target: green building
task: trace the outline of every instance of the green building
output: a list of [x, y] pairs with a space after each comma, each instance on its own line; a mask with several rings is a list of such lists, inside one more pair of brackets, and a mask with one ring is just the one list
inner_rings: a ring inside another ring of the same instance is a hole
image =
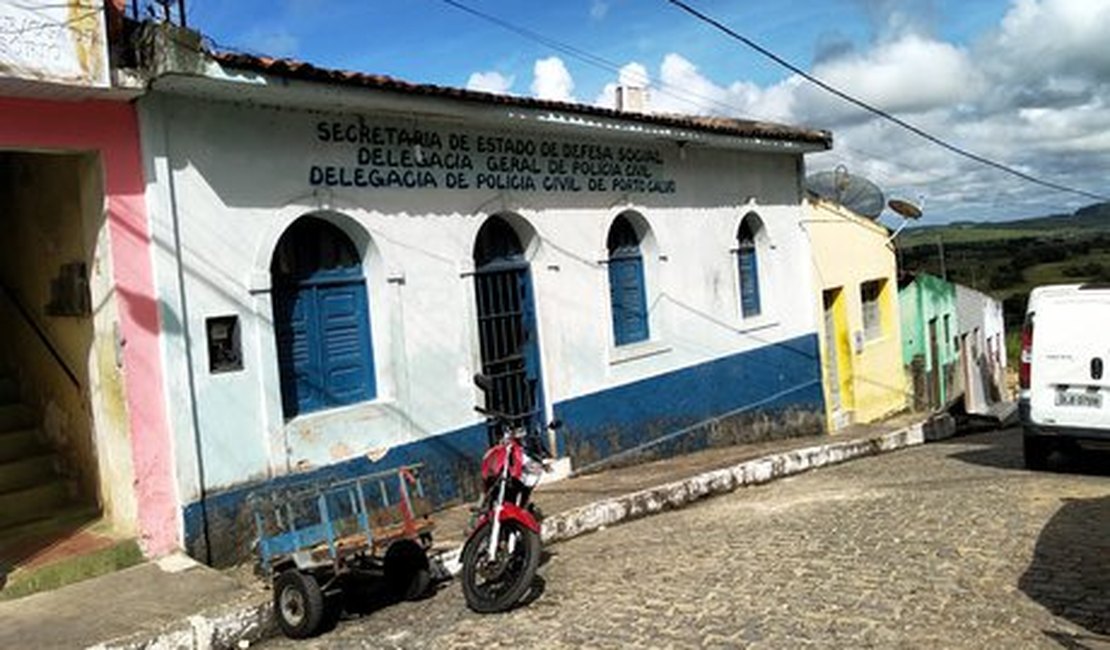
[[956, 290], [954, 284], [935, 276], [924, 274], [903, 274], [899, 281], [899, 290], [903, 359], [913, 392], [913, 406], [917, 410], [933, 409], [945, 406], [961, 393], [958, 383], [958, 352], [955, 341], [958, 331]]

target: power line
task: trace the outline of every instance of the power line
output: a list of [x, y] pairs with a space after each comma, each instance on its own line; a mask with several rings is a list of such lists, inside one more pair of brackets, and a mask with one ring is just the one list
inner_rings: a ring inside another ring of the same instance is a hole
[[[927, 132], [897, 117], [853, 97], [829, 85], [754, 42], [678, 0], [667, 0], [736, 38], [783, 66], [831, 93], [849, 102], [877, 115], [946, 150], [1038, 185], [1100, 201], [1110, 200], [1105, 196], [1039, 178], [957, 146]], [[457, 0], [441, 0], [443, 3], [598, 68], [619, 74], [622, 67], [611, 61], [581, 49], [550, 38], [531, 30], [471, 7]], [[648, 79], [644, 79], [646, 86], [680, 101], [696, 105], [711, 104], [732, 113], [737, 108], [721, 100], [664, 82], [662, 86], [655, 85]], [[925, 170], [913, 169], [905, 165], [893, 163], [901, 168], [928, 174]], [[872, 156], [878, 161], [893, 162], [880, 156]]]
[[1099, 201], [1110, 201], [1110, 197], [1086, 191], [1036, 177], [1005, 164], [975, 153], [932, 134], [894, 115], [850, 95], [812, 75], [766, 48], [730, 28], [719, 21], [692, 7], [682, 0], [665, 0], [668, 2], [768, 58], [824, 90], [847, 102], [894, 123], [922, 138], [953, 153], [1004, 172], [1029, 182], [1062, 192], [1074, 194]]
[[[621, 73], [622, 66], [605, 58], [565, 43], [550, 38], [531, 30], [476, 9], [456, 0], [439, 0], [443, 3], [533, 41], [600, 69], [617, 74]], [[729, 112], [733, 111], [737, 108], [715, 98], [704, 95], [664, 82], [661, 87], [652, 83], [649, 77], [640, 79], [646, 86], [680, 101], [697, 106], [701, 103], [711, 103]], [[673, 88], [679, 92], [673, 92], [667, 88]]]

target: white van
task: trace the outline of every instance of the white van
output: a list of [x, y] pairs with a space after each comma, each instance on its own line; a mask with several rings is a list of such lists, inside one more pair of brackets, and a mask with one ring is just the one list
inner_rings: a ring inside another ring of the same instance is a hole
[[1030, 294], [1022, 336], [1019, 412], [1023, 427], [1025, 466], [1031, 469], [1044, 469], [1047, 455], [1057, 448], [1075, 449], [1083, 441], [1110, 441], [1110, 285], [1103, 284], [1045, 286], [1036, 288]]

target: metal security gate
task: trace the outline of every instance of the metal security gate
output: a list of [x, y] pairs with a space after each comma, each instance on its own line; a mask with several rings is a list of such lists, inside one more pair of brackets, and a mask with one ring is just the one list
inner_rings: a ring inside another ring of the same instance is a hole
[[509, 415], [514, 425], [537, 426], [542, 424], [543, 393], [540, 377], [540, 360], [536, 333], [534, 305], [529, 267], [523, 256], [523, 251], [514, 232], [502, 219], [494, 217], [482, 228], [476, 250], [475, 288], [482, 372], [492, 380], [493, 388], [488, 395], [488, 406]]
[[538, 357], [528, 267], [520, 267], [477, 271], [475, 278], [482, 366], [482, 373], [493, 380], [493, 389], [489, 395], [489, 406], [511, 416], [514, 425], [532, 426], [539, 421], [541, 400]]

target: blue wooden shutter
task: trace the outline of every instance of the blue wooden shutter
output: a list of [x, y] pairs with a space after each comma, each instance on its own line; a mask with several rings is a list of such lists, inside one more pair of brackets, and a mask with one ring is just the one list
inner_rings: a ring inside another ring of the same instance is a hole
[[617, 346], [647, 340], [649, 334], [644, 283], [642, 257], [613, 257], [609, 262], [609, 277], [614, 337]]
[[319, 341], [321, 380], [325, 405], [338, 406], [373, 399], [376, 388], [369, 330], [369, 319], [365, 286], [359, 283], [319, 287], [317, 293], [317, 310], [319, 321]]
[[757, 255], [755, 246], [751, 243], [742, 242], [737, 252], [739, 272], [742, 316], [751, 317], [759, 315], [761, 310], [760, 300]]
[[279, 349], [289, 351], [279, 355], [279, 370], [281, 378], [283, 407], [287, 417], [371, 399], [377, 395], [365, 285], [359, 282], [331, 285], [312, 285], [295, 287], [275, 292], [275, 325]]
[[306, 291], [295, 288], [275, 291], [275, 326], [279, 351], [288, 351], [279, 355], [279, 364], [284, 412], [289, 417], [319, 408], [315, 387], [317, 382], [313, 379], [319, 375], [313, 342], [316, 338], [313, 288], [309, 287]]

